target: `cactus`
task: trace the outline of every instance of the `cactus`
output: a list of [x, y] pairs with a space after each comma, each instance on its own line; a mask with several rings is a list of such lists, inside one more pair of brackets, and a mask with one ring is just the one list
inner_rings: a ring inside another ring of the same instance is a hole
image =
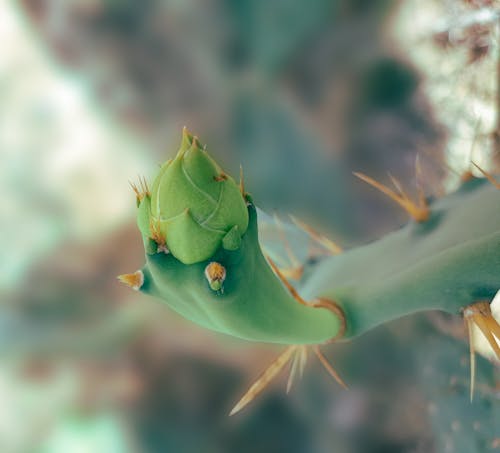
[[[119, 277], [130, 286], [161, 299], [180, 314], [206, 328], [248, 340], [292, 345], [265, 374], [266, 383], [295, 355], [302, 355], [299, 345], [313, 345], [357, 336], [382, 323], [418, 311], [435, 309], [457, 314], [479, 301], [491, 301], [500, 286], [500, 195], [496, 180], [488, 174], [490, 180], [471, 178], [455, 192], [437, 200], [426, 200], [421, 193], [418, 203], [413, 203], [393, 177], [398, 193], [362, 175], [358, 176], [384, 192], [407, 210], [414, 220], [401, 229], [374, 242], [319, 261], [310, 268], [296, 290], [270, 258], [266, 259], [259, 244], [257, 225], [257, 211], [252, 199], [244, 190], [242, 175], [239, 188], [232, 178], [224, 173], [200, 145], [198, 140], [185, 130], [178, 155], [163, 166], [150, 191], [145, 181], [140, 190], [136, 187], [139, 226], [146, 250], [146, 265], [138, 272]], [[474, 319], [495, 348], [500, 328], [490, 313], [472, 308]], [[315, 352], [333, 376], [341, 381], [316, 347]]]
[[248, 214], [245, 201], [233, 179], [224, 173], [220, 168], [200, 146], [198, 141], [184, 129], [181, 147], [175, 159], [164, 164], [153, 184], [151, 195], [138, 197], [140, 215], [139, 226], [144, 236], [148, 236], [154, 230], [151, 239], [161, 251], [169, 251], [184, 264], [191, 264], [206, 260], [212, 256], [221, 245], [226, 250], [237, 250], [241, 242], [241, 236], [246, 232], [248, 225]]
[[486, 360], [481, 359], [478, 364], [478, 378], [481, 384], [473, 404], [469, 400], [468, 384], [463, 372], [466, 365], [463, 345], [449, 337], [433, 334], [435, 335], [423, 335], [421, 349], [416, 349], [417, 366], [424, 372], [418, 374], [421, 380], [419, 387], [427, 401], [426, 408], [429, 416], [430, 428], [434, 434], [436, 452], [453, 451], [459, 453], [478, 453], [497, 450], [499, 445], [498, 428], [500, 421], [500, 407], [498, 403], [498, 394], [495, 390], [494, 370]]

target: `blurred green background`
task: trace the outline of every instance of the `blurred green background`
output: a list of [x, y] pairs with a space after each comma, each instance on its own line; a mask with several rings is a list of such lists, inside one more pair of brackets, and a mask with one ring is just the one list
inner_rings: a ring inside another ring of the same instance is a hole
[[[184, 125], [197, 134], [226, 170], [236, 175], [242, 163], [248, 192], [268, 214], [294, 214], [347, 247], [371, 240], [407, 222], [405, 214], [351, 175], [358, 170], [385, 181], [389, 172], [415, 191], [415, 158], [421, 156], [426, 194], [433, 197], [452, 187], [472, 156], [485, 167], [499, 161], [495, 147], [496, 73], [499, 10], [492, 1], [290, 0], [70, 0], [0, 0], [0, 172], [1, 206], [0, 265], [0, 452], [264, 452], [314, 453], [333, 452], [482, 452], [500, 448], [500, 410], [493, 366], [479, 358], [478, 393], [475, 404], [468, 404], [468, 353], [461, 321], [436, 313], [415, 316], [381, 327], [352, 343], [333, 345], [326, 352], [352, 389], [343, 392], [312, 358], [303, 379], [288, 396], [280, 379], [240, 415], [228, 418], [229, 411], [256, 376], [274, 359], [280, 349], [224, 337], [189, 324], [157, 302], [121, 287], [114, 276], [140, 268], [143, 260], [141, 240], [135, 225], [135, 201], [128, 182], [144, 174], [150, 181], [161, 163], [176, 152]], [[282, 242], [271, 217], [263, 217], [263, 242], [279, 252]]]

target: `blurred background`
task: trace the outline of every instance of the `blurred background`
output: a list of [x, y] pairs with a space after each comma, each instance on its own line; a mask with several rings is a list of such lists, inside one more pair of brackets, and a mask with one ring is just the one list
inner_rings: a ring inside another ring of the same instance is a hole
[[384, 182], [389, 171], [410, 191], [415, 191], [415, 160], [419, 155], [426, 194], [436, 197], [456, 187], [471, 159], [493, 172], [500, 163], [497, 119], [500, 4], [493, 0], [141, 0], [0, 0], [0, 297], [0, 452], [290, 452], [318, 453], [329, 452], [482, 452], [500, 449], [500, 411], [498, 377], [492, 364], [479, 357], [475, 404], [468, 403], [468, 348], [460, 319], [434, 313], [412, 316], [381, 327], [351, 343], [330, 346], [326, 352], [351, 388], [343, 392], [311, 357], [305, 377], [286, 396], [284, 379], [279, 379], [241, 414], [228, 418], [231, 407], [281, 349], [224, 337], [184, 321], [159, 302], [121, 287], [114, 276], [140, 268], [144, 260], [141, 240], [135, 224], [135, 199], [128, 183], [143, 175], [151, 181], [159, 165], [176, 152], [184, 124], [207, 144], [209, 150], [232, 175], [243, 164], [247, 190], [270, 217], [263, 217], [263, 243], [278, 250], [281, 244], [271, 214], [298, 216], [346, 247], [367, 242], [407, 222], [405, 213], [351, 175], [358, 170]]

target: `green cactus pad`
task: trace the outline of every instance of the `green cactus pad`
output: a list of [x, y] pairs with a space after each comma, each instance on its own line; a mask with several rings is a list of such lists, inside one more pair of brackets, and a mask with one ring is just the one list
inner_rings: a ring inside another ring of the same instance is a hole
[[344, 310], [347, 320], [347, 336], [356, 336], [377, 325], [413, 312], [436, 309], [458, 314], [461, 309], [481, 299], [491, 300], [500, 287], [500, 191], [484, 179], [472, 179], [455, 192], [430, 204], [431, 216], [427, 222], [419, 223], [411, 222], [403, 228], [365, 246], [358, 247], [342, 254], [325, 260], [315, 267], [309, 280], [300, 288], [305, 298], [326, 297], [336, 301]]
[[[375, 242], [311, 264], [298, 288], [301, 298], [311, 302], [326, 298], [342, 309], [345, 319], [325, 308], [313, 308], [299, 303], [274, 273], [263, 255], [258, 240], [256, 209], [249, 195], [244, 196], [232, 178], [224, 173], [199, 145], [197, 140], [185, 131], [180, 149], [175, 159], [164, 165], [154, 183], [151, 196], [145, 194], [139, 203], [138, 224], [143, 236], [146, 253], [142, 291], [160, 298], [179, 313], [204, 327], [248, 340], [289, 344], [315, 344], [334, 338], [345, 327], [344, 338], [354, 337], [384, 322], [418, 311], [436, 309], [455, 313], [481, 299], [491, 300], [500, 287], [500, 191], [487, 181], [475, 179], [463, 184], [458, 191], [429, 204], [430, 220], [418, 223], [413, 222]], [[209, 285], [203, 271], [212, 260], [220, 263], [226, 270], [224, 285]], [[157, 225], [156, 238], [166, 242], [168, 250], [151, 234], [151, 224]]]
[[[254, 207], [251, 203], [248, 207], [249, 215], [249, 225], [246, 233], [243, 237], [239, 249], [231, 251], [220, 248], [209, 260], [189, 265], [185, 265], [170, 254], [159, 253], [146, 256], [147, 262], [143, 269], [144, 281], [141, 291], [160, 298], [181, 315], [207, 328], [248, 340], [275, 343], [295, 343], [299, 342], [315, 344], [326, 341], [335, 336], [339, 329], [339, 319], [327, 309], [308, 307], [298, 303], [276, 277], [262, 254], [258, 241], [257, 224], [257, 215]], [[211, 259], [220, 263], [227, 269], [223, 295], [216, 293], [207, 283], [204, 273], [205, 268]]]

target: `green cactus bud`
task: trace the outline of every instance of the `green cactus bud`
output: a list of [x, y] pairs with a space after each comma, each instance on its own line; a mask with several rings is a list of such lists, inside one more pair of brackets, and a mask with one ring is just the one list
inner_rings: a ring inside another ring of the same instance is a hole
[[146, 219], [149, 215], [149, 224], [156, 227], [158, 235], [165, 239], [168, 250], [184, 264], [191, 264], [207, 260], [222, 246], [225, 250], [237, 250], [241, 243], [241, 238], [248, 228], [248, 211], [245, 199], [234, 179], [227, 175], [223, 171], [200, 145], [197, 139], [184, 128], [181, 146], [176, 157], [163, 165], [152, 186], [151, 199], [144, 198], [139, 223], [143, 235], [147, 223]]

